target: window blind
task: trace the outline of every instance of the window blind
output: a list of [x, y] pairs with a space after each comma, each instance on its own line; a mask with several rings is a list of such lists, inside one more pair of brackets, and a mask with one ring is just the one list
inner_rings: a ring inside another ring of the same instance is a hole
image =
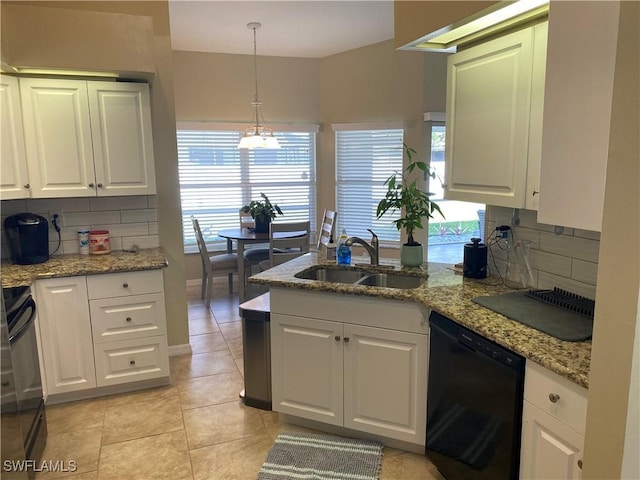
[[311, 229], [315, 231], [316, 179], [315, 164], [315, 132], [274, 132], [282, 148], [278, 150], [248, 150], [236, 148], [242, 134], [238, 131], [218, 130], [179, 130], [177, 135], [179, 176], [185, 249], [189, 251], [195, 251], [196, 242], [190, 216], [194, 215], [198, 219], [206, 242], [224, 244], [225, 240], [217, 236], [218, 230], [239, 227], [239, 209], [251, 201], [260, 199], [260, 193], [264, 193], [283, 210], [284, 216], [276, 218], [283, 221], [311, 220]]
[[339, 130], [335, 132], [336, 150], [336, 187], [338, 218], [338, 235], [344, 227], [350, 236], [357, 236], [368, 240], [372, 236], [366, 229], [371, 228], [378, 236], [380, 241], [388, 245], [400, 245], [400, 234], [392, 221], [399, 217], [399, 212], [392, 214], [388, 213], [380, 219], [376, 219], [376, 211], [378, 203], [384, 196], [387, 190], [384, 182], [393, 172], [401, 172], [403, 167], [403, 129], [398, 128], [351, 130]]

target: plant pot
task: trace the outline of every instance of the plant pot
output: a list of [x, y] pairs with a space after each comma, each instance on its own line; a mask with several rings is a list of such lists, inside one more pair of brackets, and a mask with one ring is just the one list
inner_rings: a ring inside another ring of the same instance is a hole
[[269, 233], [269, 226], [271, 222], [271, 218], [267, 217], [266, 219], [262, 219], [256, 216], [255, 221], [255, 233]]
[[423, 261], [423, 252], [422, 245], [401, 245], [401, 265], [409, 267], [417, 267], [422, 265]]

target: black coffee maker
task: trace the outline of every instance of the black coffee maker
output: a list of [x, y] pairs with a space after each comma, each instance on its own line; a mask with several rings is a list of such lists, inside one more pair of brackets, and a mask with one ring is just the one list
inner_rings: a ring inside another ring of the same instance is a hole
[[465, 244], [464, 247], [463, 270], [463, 276], [470, 278], [485, 278], [487, 275], [487, 246], [481, 243], [481, 238], [471, 238], [471, 243]]
[[20, 213], [6, 218], [4, 224], [5, 234], [8, 240], [11, 257], [15, 263], [24, 265], [35, 264], [46, 262], [49, 258], [49, 253], [48, 222], [44, 217], [30, 213]]

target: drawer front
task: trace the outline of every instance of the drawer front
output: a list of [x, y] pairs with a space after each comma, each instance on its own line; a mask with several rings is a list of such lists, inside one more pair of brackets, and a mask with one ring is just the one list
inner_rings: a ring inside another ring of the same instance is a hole
[[166, 335], [166, 320], [164, 304], [164, 295], [159, 293], [144, 295], [137, 295], [128, 297], [91, 300], [90, 305], [93, 339], [94, 343], [100, 343], [153, 336]]
[[96, 374], [98, 386], [107, 386], [169, 376], [168, 346], [166, 336], [159, 336], [136, 340], [128, 340], [99, 344], [95, 345]]
[[586, 419], [587, 399], [587, 390], [533, 362], [527, 361], [526, 365], [524, 398], [545, 412], [571, 428], [580, 434], [584, 436]]
[[163, 292], [163, 277], [162, 270], [148, 270], [150, 271], [127, 272], [103, 275], [93, 275], [87, 277], [87, 283], [89, 299], [96, 299], [118, 297]]

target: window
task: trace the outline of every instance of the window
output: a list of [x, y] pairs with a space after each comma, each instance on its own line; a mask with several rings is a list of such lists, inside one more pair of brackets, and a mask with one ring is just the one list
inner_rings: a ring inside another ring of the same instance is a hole
[[177, 135], [179, 172], [185, 251], [196, 251], [196, 242], [190, 216], [198, 218], [206, 242], [225, 246], [227, 242], [216, 235], [220, 229], [239, 227], [239, 209], [254, 199], [259, 199], [261, 192], [265, 193], [273, 203], [277, 203], [284, 212], [283, 221], [311, 220], [311, 230], [315, 229], [316, 176], [315, 169], [315, 132], [310, 131], [294, 132], [273, 132], [283, 148], [276, 150], [248, 150], [236, 148], [243, 132], [225, 130], [188, 129], [178, 125]]
[[383, 183], [394, 172], [401, 172], [403, 168], [403, 128], [399, 125], [376, 128], [359, 129], [356, 125], [334, 124], [336, 147], [336, 200], [338, 215], [337, 219], [338, 223], [336, 231], [340, 233], [344, 227], [350, 236], [358, 236], [368, 240], [371, 236], [367, 229], [370, 228], [378, 235], [380, 242], [386, 245], [400, 245], [400, 233], [392, 222], [400, 213], [394, 213], [395, 217], [389, 214], [380, 219], [376, 219], [376, 211], [378, 203], [385, 195], [387, 188]]

